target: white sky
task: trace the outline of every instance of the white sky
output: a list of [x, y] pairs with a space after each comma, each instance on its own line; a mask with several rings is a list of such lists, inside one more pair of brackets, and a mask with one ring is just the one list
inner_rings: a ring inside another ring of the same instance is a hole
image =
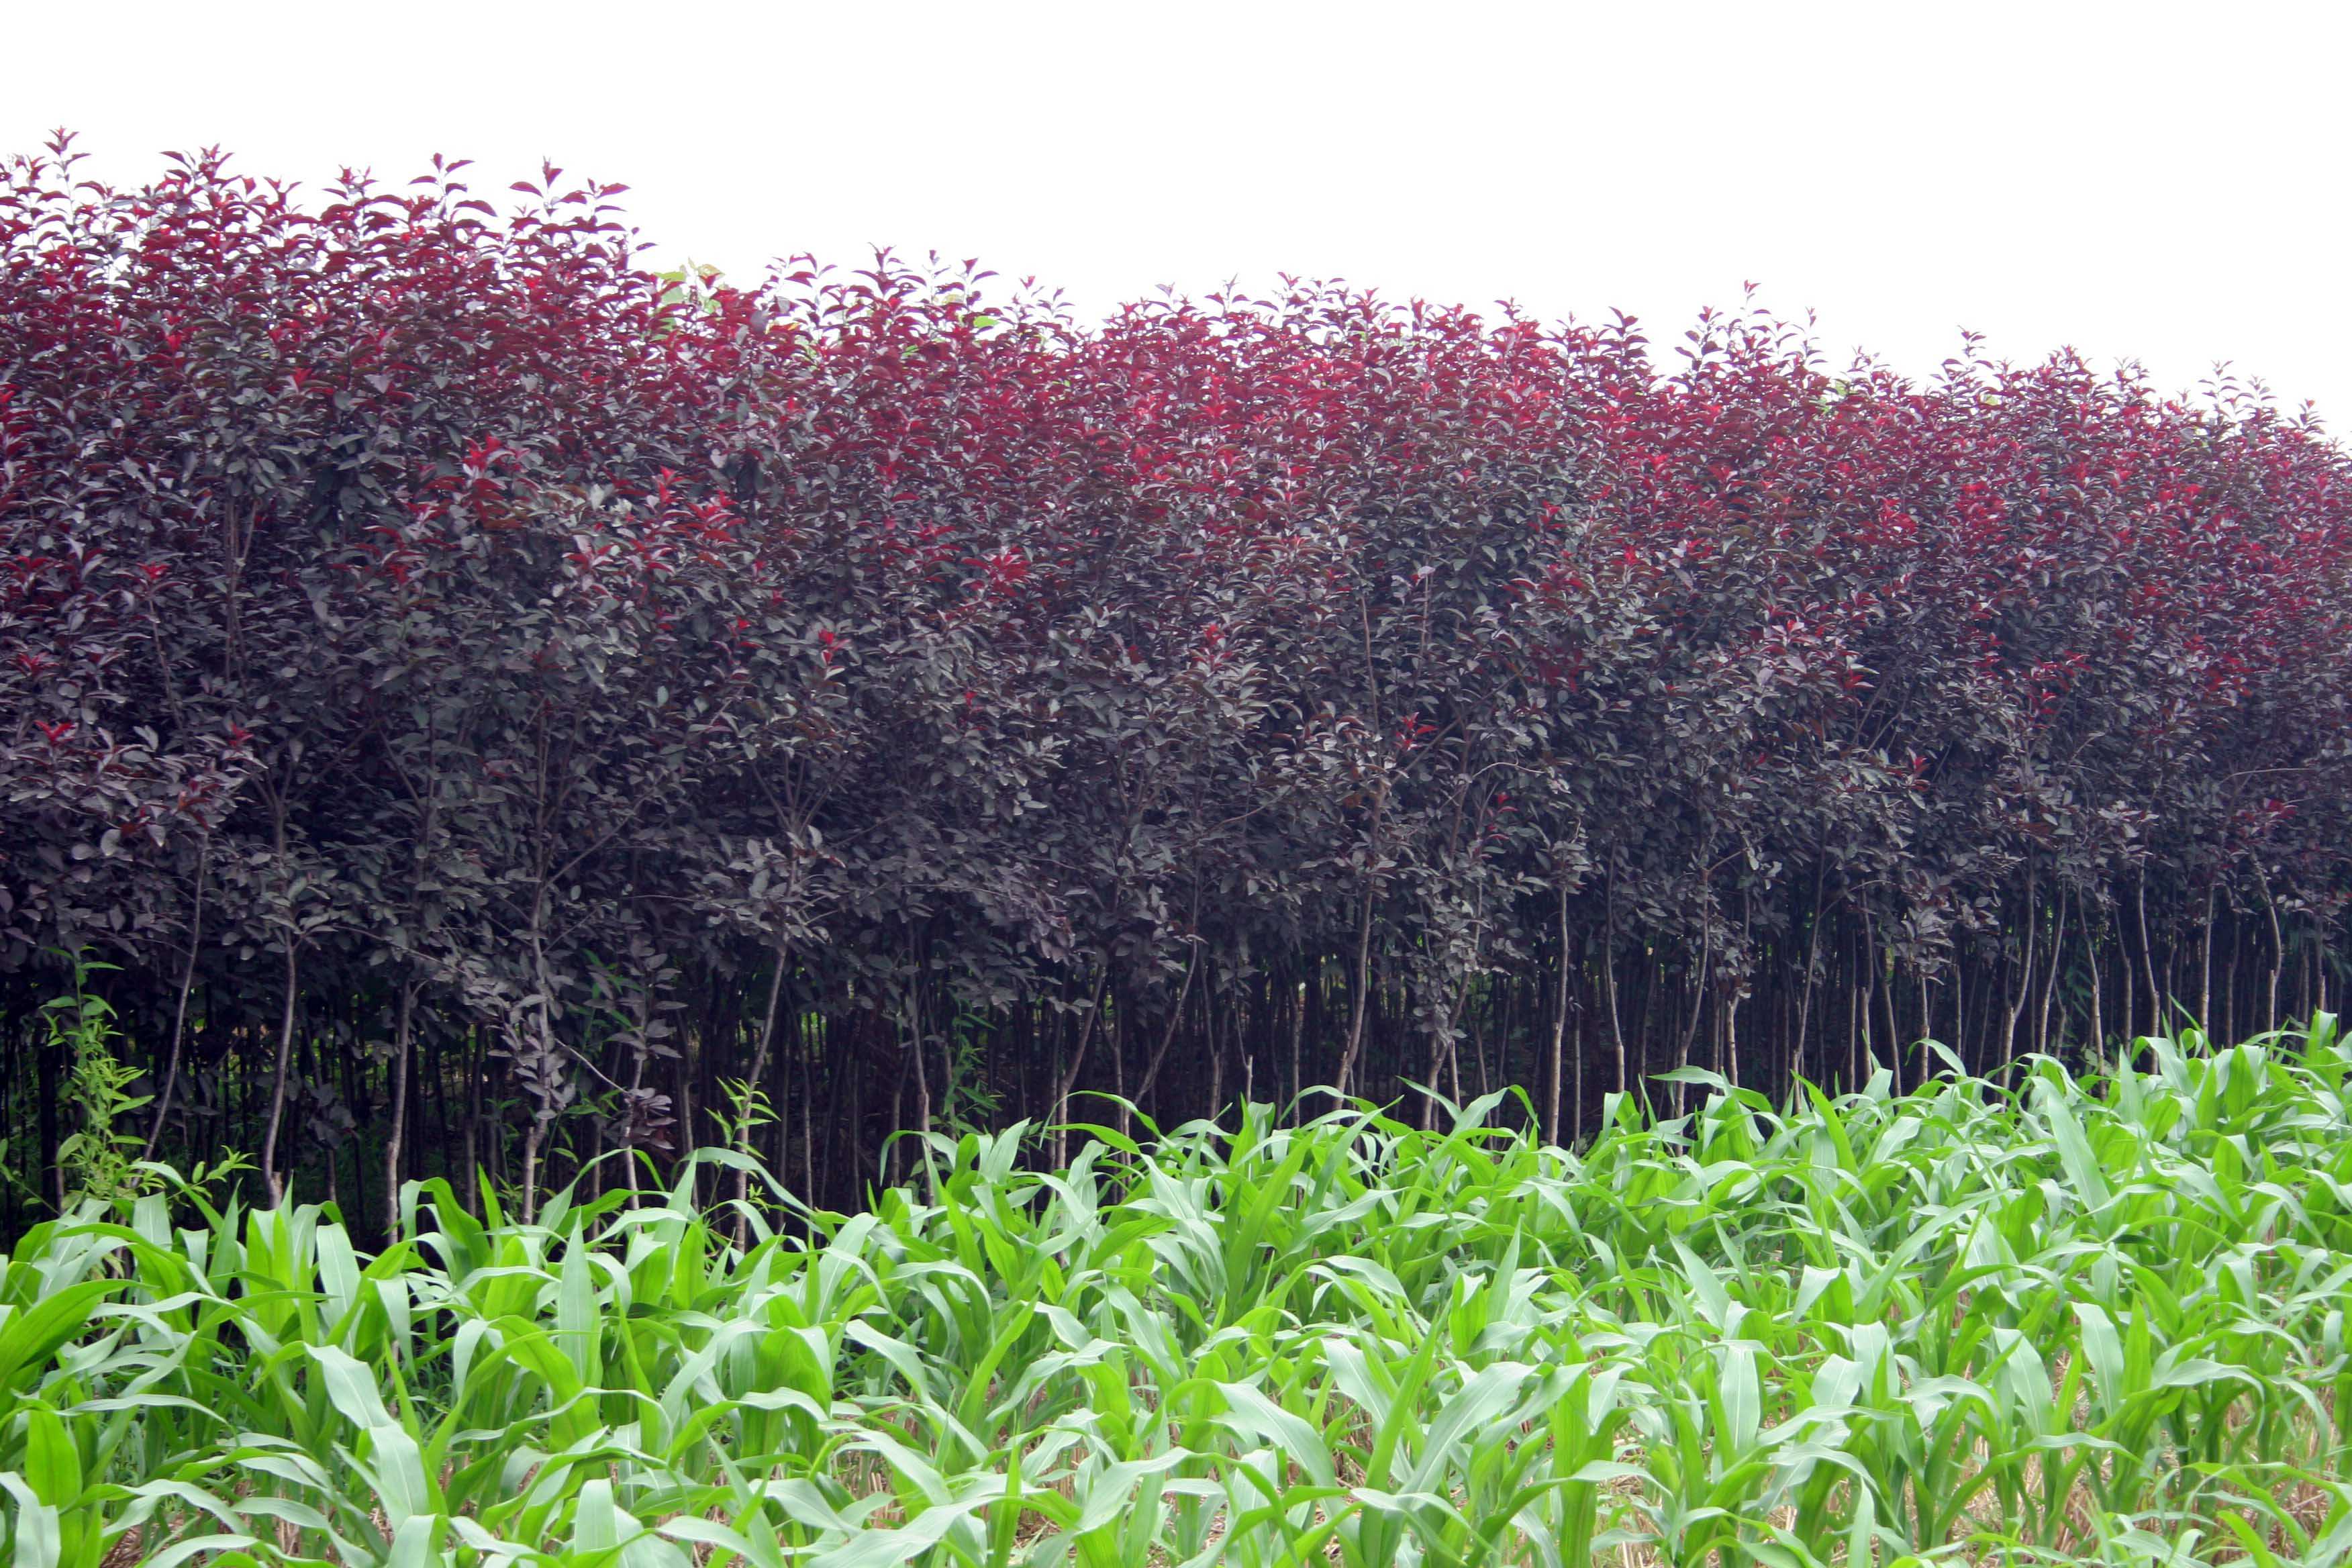
[[1094, 310], [1167, 283], [1193, 291], [1296, 271], [1472, 304], [1508, 296], [1544, 318], [1625, 309], [1670, 342], [1703, 303], [1736, 303], [1748, 279], [1780, 310], [1815, 310], [1832, 351], [1865, 344], [1905, 369], [1928, 373], [1971, 327], [2016, 359], [2070, 343], [2102, 363], [2136, 356], [2168, 387], [2193, 388], [2220, 360], [2352, 426], [2352, 324], [2344, 307], [2352, 144], [2352, 5], [2161, 4], [1591, 5], [10, 5], [0, 151], [32, 151], [50, 126], [70, 125], [106, 178], [143, 178], [163, 148], [226, 145], [247, 172], [318, 180], [347, 163], [405, 179], [435, 151], [476, 157], [489, 193], [551, 156], [572, 172], [629, 184], [631, 214], [670, 260], [689, 255], [742, 275], [793, 250], [856, 264], [874, 243], [980, 258], [1009, 277], [1033, 273]]

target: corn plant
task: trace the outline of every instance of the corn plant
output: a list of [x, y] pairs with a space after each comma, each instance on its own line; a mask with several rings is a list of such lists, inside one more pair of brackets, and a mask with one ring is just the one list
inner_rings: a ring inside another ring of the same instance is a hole
[[1264, 1104], [1170, 1130], [1095, 1128], [1065, 1169], [1024, 1168], [1029, 1128], [929, 1135], [905, 1184], [853, 1215], [812, 1208], [736, 1149], [709, 1150], [669, 1191], [558, 1192], [527, 1220], [436, 1179], [403, 1192], [394, 1241], [364, 1255], [331, 1205], [248, 1209], [155, 1169], [147, 1191], [82, 1202], [0, 1259], [0, 1506], [9, 1562], [35, 1568], [144, 1563], [826, 1568], [1189, 1565], [1836, 1564], [1931, 1562], [2336, 1564], [2352, 1561], [2346, 1302], [2352, 1287], [2352, 1057], [2326, 1017], [2223, 1048], [2193, 1033], [2145, 1040], [2100, 1075], [2028, 1058], [2000, 1081], [1952, 1073], [1898, 1094], [1887, 1074], [1835, 1098], [1802, 1086], [1783, 1104], [1702, 1074], [1690, 1114], [1660, 1120], [1624, 1101], [1582, 1148], [1547, 1145], [1501, 1121], [1499, 1098], [1396, 1110], [1355, 1101], [1290, 1125]]

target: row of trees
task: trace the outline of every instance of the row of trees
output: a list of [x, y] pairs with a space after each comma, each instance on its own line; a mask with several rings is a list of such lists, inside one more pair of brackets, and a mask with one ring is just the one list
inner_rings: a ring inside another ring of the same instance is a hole
[[352, 178], [316, 205], [199, 156], [129, 192], [82, 182], [64, 144], [10, 164], [0, 203], [0, 1089], [15, 1216], [58, 1194], [75, 1051], [41, 1010], [81, 956], [121, 1023], [157, 1153], [256, 1150], [263, 1176], [379, 1214], [399, 1174], [485, 1166], [526, 1202], [606, 1152], [740, 1141], [819, 1201], [844, 1205], [907, 1147], [893, 1131], [1110, 1111], [1073, 1095], [1112, 1090], [1160, 1120], [1329, 1084], [1372, 1095], [1525, 1086], [1530, 1113], [1566, 1136], [1645, 1074], [1692, 1066], [1759, 1086], [1932, 1071], [1929, 1034], [1973, 1065], [2156, 1027], [2175, 1002], [2239, 1031], [2335, 996], [2348, 837], [2346, 458], [2315, 431], [2226, 384], [2189, 406], [2065, 358], [2019, 369], [1965, 354], [1924, 384], [1866, 363], [1832, 374], [1797, 328], [1752, 313], [1708, 317], [1670, 354], [1625, 322], [1551, 328], [1322, 289], [1137, 303], [1097, 325], [965, 267], [784, 268], [755, 288], [647, 270], [606, 189], [547, 175], [502, 215], [447, 164], [398, 190]]

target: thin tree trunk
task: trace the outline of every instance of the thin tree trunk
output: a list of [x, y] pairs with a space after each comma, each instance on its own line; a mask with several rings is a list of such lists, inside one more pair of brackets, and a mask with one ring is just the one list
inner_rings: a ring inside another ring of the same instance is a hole
[[[1201, 944], [1196, 941], [1192, 946], [1179, 992], [1171, 1006], [1162, 1035], [1131, 1098], [1133, 1104], [1139, 1108], [1154, 1085], [1178, 1031], [1198, 961]], [[1295, 1086], [1297, 1074], [1297, 1031], [1293, 1028], [1292, 1075]]]
[[[1952, 1025], [1948, 1036], [1931, 1028], [1927, 1031], [1927, 1038], [1937, 1040], [1949, 1047], [1955, 1056], [1966, 1060], [1969, 977], [1976, 971], [1959, 954], [1956, 942], [1954, 958], [1948, 974], [1935, 978], [1931, 994], [1940, 995], [1948, 988], [1953, 1006]], [[1930, 1068], [1931, 1055], [1923, 1050], [1921, 1057], [1923, 1079], [1933, 1075]]]
[[1614, 952], [1614, 884], [1612, 880], [1605, 897], [1605, 931], [1602, 970], [1614, 1058], [1614, 1091], [1621, 1095], [1628, 1092], [1628, 1068], [1626, 1046], [1622, 1026]]
[[1435, 1126], [1435, 1096], [1447, 1090], [1441, 1086], [1441, 1069], [1450, 1069], [1452, 1077], [1451, 1098], [1458, 1106], [1461, 1100], [1458, 1067], [1458, 1037], [1456, 1031], [1462, 1005], [1466, 997], [1469, 982], [1466, 976], [1447, 1005], [1443, 1019], [1432, 1037], [1425, 1076], [1427, 1089], [1416, 1112], [1416, 1124], [1426, 1131]]
[[[533, 905], [530, 941], [533, 975], [538, 986], [536, 1015], [540, 1071], [533, 1081], [545, 1086], [538, 1091], [524, 1139], [521, 1180], [521, 1219], [526, 1225], [535, 1221], [540, 1163], [546, 1138], [560, 1108], [555, 1099], [561, 1081], [550, 1081], [553, 1075], [565, 1071], [552, 1026], [553, 985], [545, 957], [544, 928], [547, 896], [543, 881]], [[682, 1091], [679, 1122], [688, 1150], [695, 1146], [692, 1116]], [[680, 1063], [681, 1091], [684, 1087], [685, 1062]]]
[[1887, 1059], [1895, 1089], [1899, 1094], [1903, 1089], [1901, 1034], [1895, 996], [1896, 978], [1888, 957], [1877, 948], [1874, 925], [1872, 935], [1874, 970], [1878, 977], [1877, 993], [1885, 1015]]
[[1822, 917], [1822, 901], [1825, 864], [1817, 862], [1813, 896], [1808, 916], [1808, 930], [1805, 963], [1796, 1026], [1789, 1056], [1790, 1079], [1802, 1074], [1810, 1017], [1810, 1002], [1814, 988], [1820, 931]]
[[479, 1185], [486, 1161], [480, 1129], [480, 1084], [482, 1073], [483, 1035], [478, 1026], [469, 1029], [458, 1055], [465, 1076], [464, 1127], [462, 1140], [466, 1168], [459, 1181]]
[[2212, 945], [2216, 891], [2215, 883], [2209, 883], [2200, 944], [2200, 1004], [2198, 1017], [2200, 1028], [2210, 1027], [2211, 1003]]
[[295, 1022], [299, 971], [297, 941], [290, 931], [285, 941], [285, 981], [281, 1020], [275, 1057], [272, 1092], [260, 1160], [263, 1180], [274, 1207], [283, 1203], [286, 1189], [276, 1163], [288, 1084], [288, 1076]]
[[2015, 999], [2007, 1009], [2002, 1045], [2002, 1061], [2004, 1068], [2014, 1061], [2017, 1028], [2024, 1009], [2028, 1005], [2032, 989], [2038, 922], [2037, 883], [2037, 866], [2029, 858], [2029, 873], [2025, 901], [2024, 946]]
[[1108, 980], [1108, 963], [1107, 958], [1098, 973], [1093, 998], [1081, 1026], [1079, 1037], [1065, 1071], [1061, 1074], [1052, 1100], [1056, 1126], [1055, 1136], [1055, 1165], [1066, 1165], [1066, 1138], [1067, 1103], [1083, 1068], [1101, 1010]]
[[2240, 1037], [2242, 1026], [2238, 981], [2244, 960], [2244, 923], [2239, 917], [2233, 903], [2231, 924], [2231, 952], [2223, 971], [2223, 1004], [2224, 1026], [2219, 1037], [2226, 1043], [2234, 1043]]
[[2063, 943], [2070, 905], [2070, 900], [2062, 887], [2060, 906], [2054, 929], [2050, 959], [2050, 973], [2045, 982], [2036, 1036], [2036, 1050], [2046, 1054], [2050, 1048], [2050, 1010], [2063, 973]]
[[535, 1219], [539, 1164], [544, 1140], [546, 1125], [535, 1111], [525, 1134], [522, 1168], [521, 1218], [526, 1225]]
[[1297, 1107], [1303, 1095], [1302, 1067], [1302, 1042], [1308, 1008], [1308, 981], [1302, 980], [1296, 988], [1295, 1005], [1292, 1010], [1289, 1048], [1293, 1115], [1297, 1114]]
[[169, 1114], [182, 1065], [185, 1022], [201, 943], [205, 896], [208, 875], [210, 840], [208, 831], [203, 839], [192, 910], [187, 959], [179, 983], [165, 1079], [159, 1094], [142, 1158], [153, 1160]]
[[[737, 1133], [739, 1150], [747, 1159], [753, 1156], [751, 1110], [752, 1100], [764, 1087], [783, 978], [788, 961], [789, 944], [778, 942], [773, 952], [774, 968], [753, 1063], [746, 1083], [745, 1112], [739, 1120]], [[737, 1244], [741, 1247], [748, 1239], [748, 1170], [739, 1169], [735, 1173], [733, 1198], [737, 1210], [735, 1227]]]
[[[927, 1139], [932, 1129], [932, 1102], [926, 1061], [926, 1031], [923, 1026], [920, 988], [923, 968], [919, 956], [908, 981], [908, 1018], [912, 1036], [911, 1047], [917, 1099], [917, 1127]], [[921, 1146], [928, 1154], [928, 1143]]]
[[1848, 1038], [1844, 1089], [1850, 1093], [1859, 1086], [1864, 1043], [1869, 1032], [1868, 1010], [1870, 1004], [1869, 976], [1866, 969], [1859, 977], [1859, 984], [1848, 989]]
[[1862, 932], [1863, 959], [1848, 967], [1855, 981], [1849, 988], [1848, 1014], [1849, 1026], [1846, 1091], [1853, 1092], [1863, 1084], [1863, 1061], [1870, 1056], [1874, 1022], [1873, 1014], [1874, 971], [1869, 960], [1868, 935], [1870, 925], [1865, 916]]
[[802, 1116], [800, 1145], [803, 1167], [801, 1196], [805, 1203], [814, 1205], [816, 1195], [813, 1131], [811, 1123], [815, 1089], [815, 1051], [829, 1037], [823, 1016], [821, 1013], [813, 1020], [817, 1037], [813, 1040], [796, 1026], [795, 1033], [800, 1036], [799, 1061], [802, 1089], [800, 1099]]
[[[1556, 1145], [1562, 1142], [1560, 1121], [1565, 1037], [1570, 998], [1570, 952], [1569, 935], [1569, 889], [1564, 876], [1558, 886], [1559, 971], [1548, 1080], [1549, 1086], [1544, 1131], [1545, 1140]], [[1578, 1114], [1580, 1118], [1581, 1081], [1580, 1055], [1578, 1067]]]
[[2262, 882], [2268, 921], [2273, 942], [2273, 957], [2269, 979], [2265, 1032], [2276, 1030], [2280, 1025], [2279, 993], [2285, 959], [2284, 939], [2275, 902], [2271, 896], [2265, 878]]
[[2103, 955], [2096, 936], [2086, 932], [2091, 981], [2090, 1002], [2090, 1016], [2091, 1048], [2095, 1058], [2104, 1057], [2106, 1042], [2103, 1014], [2104, 972]]
[[[1448, 1078], [1450, 1097], [1457, 1106], [1464, 1102], [1459, 1067], [1459, 1049], [1462, 1029], [1461, 1022], [1473, 978], [1466, 974], [1457, 987], [1448, 1009], [1442, 1037], [1442, 1047]], [[1431, 1075], [1433, 1088], [1436, 1075], [1433, 1069]], [[1483, 1062], [1480, 1066], [1483, 1078]]]
[[1374, 896], [1371, 887], [1366, 887], [1360, 926], [1352, 1012], [1349, 1037], [1334, 1089], [1343, 1100], [1349, 1091], [1361, 1047], [1370, 999], [1370, 951]]
[[403, 984], [397, 1005], [394, 1048], [391, 1075], [388, 1134], [383, 1153], [385, 1235], [387, 1241], [397, 1234], [404, 1149], [410, 1092], [413, 1017], [416, 984], [413, 979]]
[[[1712, 969], [1712, 947], [1713, 920], [1707, 911], [1702, 910], [1702, 947], [1697, 968], [1693, 976], [1693, 1002], [1691, 1014], [1678, 1045], [1674, 1067], [1677, 1070], [1688, 1066], [1691, 1048], [1706, 1009], [1708, 978]], [[1685, 1085], [1677, 1080], [1673, 1087], [1674, 1115], [1681, 1116], [1685, 1102]]]
[[1920, 1010], [1918, 1037], [1914, 1046], [1915, 1088], [1924, 1088], [1929, 1077], [1927, 1043], [1933, 1035], [1930, 981], [1923, 968], [1916, 979]]
[[1210, 1070], [1209, 1107], [1212, 1117], [1221, 1116], [1224, 1109], [1223, 1089], [1224, 1063], [1215, 1007], [1216, 992], [1213, 984], [1204, 995], [1204, 1009]]
[[36, 1117], [40, 1145], [40, 1168], [51, 1209], [62, 1215], [66, 1197], [64, 1173], [58, 1154], [63, 1140], [58, 1111], [62, 1097], [59, 1083], [63, 1050], [41, 1030], [37, 1030], [35, 1049], [37, 1109]]
[[1727, 989], [1719, 1004], [1721, 1014], [1719, 1026], [1720, 1048], [1720, 1071], [1731, 1087], [1739, 1088], [1742, 1081], [1739, 1068], [1737, 1023], [1738, 1011], [1746, 995], [1736, 983]]
[[[886, 1187], [891, 1185], [892, 1161], [897, 1158], [898, 1134], [903, 1127], [906, 1076], [903, 1069], [893, 1078], [888, 1123], [878, 1149], [877, 1164], [879, 1185]], [[861, 1073], [860, 1084], [862, 1103], [864, 1080]]]
[[[1736, 1089], [1742, 1083], [1738, 1057], [1738, 1012], [1749, 993], [1739, 976], [1736, 973], [1722, 1002], [1720, 1068], [1724, 1077]], [[1741, 946], [1743, 953], [1752, 951], [1753, 923], [1753, 896], [1743, 889]]]

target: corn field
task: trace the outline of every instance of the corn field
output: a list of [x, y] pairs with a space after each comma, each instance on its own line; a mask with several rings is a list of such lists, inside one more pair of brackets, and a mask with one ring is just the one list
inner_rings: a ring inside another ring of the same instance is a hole
[[814, 1568], [1171, 1564], [1895, 1564], [1912, 1561], [2336, 1563], [2352, 1558], [2345, 1308], [2352, 1268], [2352, 1057], [2325, 1014], [2305, 1029], [2219, 1048], [2187, 1029], [2086, 1077], [2037, 1057], [1998, 1081], [1958, 1074], [1775, 1103], [1694, 1069], [1660, 1087], [1657, 1110], [1615, 1096], [1601, 1131], [1572, 1151], [1498, 1124], [1499, 1095], [1405, 1118], [1358, 1102], [1295, 1120], [1265, 1104], [1162, 1131], [1129, 1116], [1084, 1131], [1066, 1169], [1024, 1169], [1033, 1130], [928, 1139], [906, 1184], [852, 1215], [807, 1209], [740, 1155], [707, 1150], [674, 1190], [559, 1194], [528, 1225], [434, 1180], [405, 1188], [395, 1239], [363, 1257], [330, 1205], [251, 1210], [190, 1184], [37, 1226], [0, 1265], [0, 1506], [18, 1568], [191, 1563]]

